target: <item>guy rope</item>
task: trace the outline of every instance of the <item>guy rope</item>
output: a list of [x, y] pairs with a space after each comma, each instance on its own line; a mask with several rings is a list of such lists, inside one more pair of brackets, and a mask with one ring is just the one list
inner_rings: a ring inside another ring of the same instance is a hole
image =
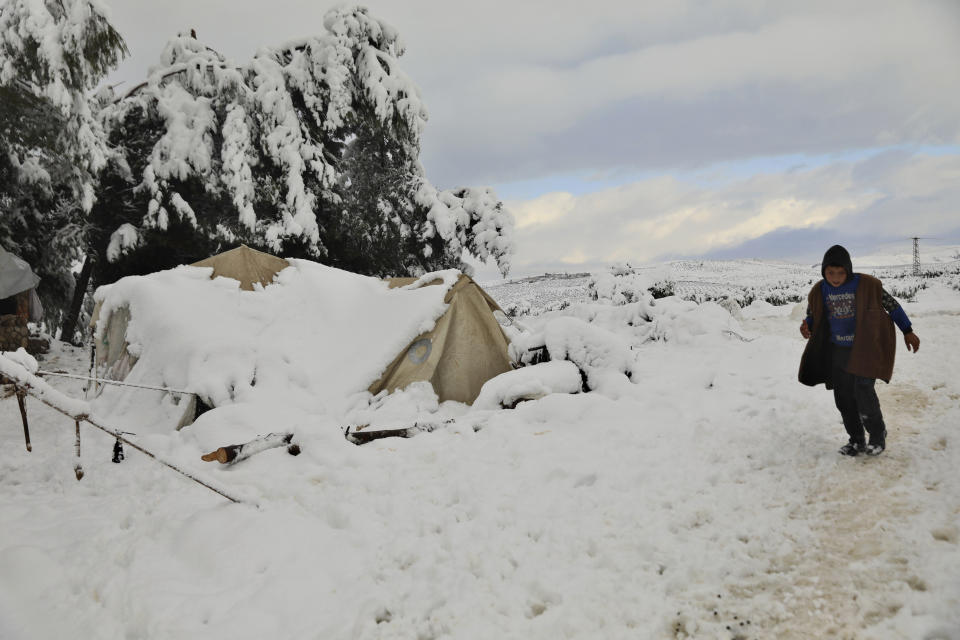
[[62, 372], [53, 372], [38, 370], [37, 376], [48, 376], [61, 377], [89, 381], [105, 384], [150, 390], [161, 391], [174, 394], [185, 395], [195, 395], [194, 392], [171, 389], [166, 387], [136, 384], [120, 381], [73, 374], [69, 374]]

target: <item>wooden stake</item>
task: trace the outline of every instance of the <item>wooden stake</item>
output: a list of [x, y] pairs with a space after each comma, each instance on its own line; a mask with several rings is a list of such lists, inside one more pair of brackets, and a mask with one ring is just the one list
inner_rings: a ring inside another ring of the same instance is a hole
[[76, 477], [78, 481], [82, 479], [84, 475], [84, 472], [81, 465], [81, 450], [80, 427], [79, 419], [75, 421], [76, 431], [76, 441], [75, 445], [76, 449], [76, 463], [74, 468]]
[[16, 393], [23, 424], [26, 448], [27, 452], [32, 452], [32, 447], [31, 443], [27, 415], [25, 397], [27, 393], [18, 387]]

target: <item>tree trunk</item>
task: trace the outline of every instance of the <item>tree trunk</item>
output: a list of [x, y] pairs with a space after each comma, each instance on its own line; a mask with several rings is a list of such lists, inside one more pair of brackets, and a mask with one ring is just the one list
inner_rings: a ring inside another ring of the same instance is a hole
[[76, 346], [81, 346], [83, 340], [81, 339], [78, 343], [74, 341], [74, 335], [76, 331], [76, 326], [80, 315], [92, 272], [93, 264], [94, 260], [92, 255], [88, 252], [85, 258], [80, 274], [76, 280], [72, 303], [68, 312], [64, 319], [61, 330], [61, 339]]

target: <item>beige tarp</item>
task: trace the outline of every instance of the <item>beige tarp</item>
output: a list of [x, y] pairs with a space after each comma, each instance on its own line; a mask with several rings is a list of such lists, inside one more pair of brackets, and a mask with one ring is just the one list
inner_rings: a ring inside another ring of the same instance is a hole
[[[507, 341], [493, 313], [501, 308], [470, 277], [462, 275], [446, 296], [444, 301], [449, 304], [448, 310], [437, 322], [433, 330], [419, 336], [395, 358], [381, 377], [368, 388], [374, 395], [385, 389], [390, 392], [403, 388], [415, 381], [430, 381], [440, 401], [453, 400], [470, 404], [476, 399], [484, 383], [493, 377], [512, 369], [507, 350]], [[415, 278], [396, 278], [388, 280], [391, 288], [405, 286], [415, 282]]]
[[221, 277], [231, 278], [239, 281], [241, 289], [250, 291], [254, 289], [254, 283], [259, 283], [264, 286], [270, 284], [278, 273], [289, 265], [287, 260], [249, 248], [245, 244], [236, 248], [194, 263], [190, 266], [213, 268], [212, 278]]

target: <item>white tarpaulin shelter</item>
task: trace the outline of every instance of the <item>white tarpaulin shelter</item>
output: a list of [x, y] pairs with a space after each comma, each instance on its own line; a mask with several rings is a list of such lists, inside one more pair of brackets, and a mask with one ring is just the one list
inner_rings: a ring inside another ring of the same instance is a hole
[[[252, 402], [298, 407], [306, 414], [338, 414], [368, 392], [393, 391], [418, 381], [430, 382], [440, 399], [472, 403], [486, 380], [511, 369], [506, 339], [493, 313], [500, 308], [471, 279], [452, 269], [418, 278], [386, 281], [347, 272], [304, 260], [284, 260], [243, 247], [202, 262], [144, 276], [129, 277], [97, 290], [94, 317], [98, 376], [187, 391], [212, 407]], [[191, 402], [167, 397], [160, 402], [144, 393], [109, 387], [98, 400], [98, 413], [140, 411], [138, 423], [165, 412], [164, 426], [184, 426], [195, 417]]]

